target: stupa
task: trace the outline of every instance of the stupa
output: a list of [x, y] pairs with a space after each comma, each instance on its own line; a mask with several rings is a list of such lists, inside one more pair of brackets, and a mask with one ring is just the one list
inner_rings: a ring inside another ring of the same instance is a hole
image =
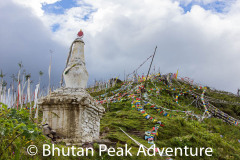
[[47, 123], [52, 129], [56, 131], [57, 136], [61, 138], [56, 141], [65, 142], [70, 145], [80, 145], [87, 142], [92, 142], [99, 139], [100, 125], [100, 120], [105, 110], [101, 105], [96, 103], [96, 102], [85, 89], [88, 79], [88, 73], [85, 66], [84, 49], [83, 32], [80, 30], [76, 39], [72, 42], [68, 56], [66, 66], [63, 72], [63, 76], [65, 81], [65, 87], [58, 88], [53, 92], [47, 96], [39, 100], [39, 104], [43, 111], [43, 123]]
[[63, 74], [65, 82], [67, 88], [85, 88], [87, 84], [88, 78], [88, 73], [85, 66], [84, 49], [84, 41], [82, 40], [83, 34], [82, 30], [80, 30], [77, 35], [78, 36], [72, 43], [67, 60], [66, 67]]

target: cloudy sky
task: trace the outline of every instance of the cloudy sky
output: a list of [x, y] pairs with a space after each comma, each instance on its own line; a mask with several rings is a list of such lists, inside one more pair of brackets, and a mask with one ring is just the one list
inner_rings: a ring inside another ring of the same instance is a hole
[[[147, 58], [154, 52], [155, 45], [158, 47], [153, 65], [158, 71], [159, 67], [162, 73], [175, 72], [179, 69], [179, 76], [192, 78], [196, 82], [218, 89], [229, 91], [236, 93], [238, 87], [240, 89], [240, 62], [240, 0], [6, 0], [0, 0], [0, 69], [9, 76], [18, 71], [18, 62], [22, 61], [27, 73], [31, 73], [33, 79], [36, 83], [38, 80], [38, 73], [41, 69], [44, 73], [43, 80], [47, 85], [48, 79], [48, 67], [50, 59], [50, 50], [54, 51], [53, 55], [52, 72], [52, 83], [58, 84], [64, 67], [71, 42], [76, 38], [77, 33], [81, 28], [84, 32], [85, 50], [85, 54], [87, 69], [89, 73], [89, 84], [93, 83], [94, 79], [101, 80], [106, 80], [107, 78], [120, 76], [122, 80], [124, 72], [129, 73], [135, 69]], [[149, 61], [139, 71], [140, 74], [148, 72]]]

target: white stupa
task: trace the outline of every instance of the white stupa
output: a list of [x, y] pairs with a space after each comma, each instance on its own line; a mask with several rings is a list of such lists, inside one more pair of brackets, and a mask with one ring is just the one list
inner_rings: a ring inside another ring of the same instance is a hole
[[65, 71], [64, 69], [63, 75], [65, 82], [67, 88], [86, 88], [88, 79], [88, 73], [86, 69], [85, 63], [84, 52], [84, 46], [85, 44], [83, 40], [82, 41], [83, 34], [82, 30], [80, 30], [77, 35], [79, 36], [73, 41], [71, 46], [70, 49], [67, 61]]
[[64, 76], [66, 86], [57, 89], [52, 92], [47, 96], [40, 99], [38, 105], [42, 107], [43, 113], [43, 124], [47, 123], [52, 129], [56, 131], [56, 136], [61, 137], [56, 140], [62, 142], [64, 142], [69, 145], [80, 145], [87, 142], [91, 142], [95, 141], [99, 139], [100, 127], [100, 120], [105, 110], [104, 107], [97, 103], [85, 89], [88, 79], [88, 73], [85, 66], [84, 51], [84, 43], [82, 39], [83, 35], [83, 31], [80, 31], [77, 38], [73, 42], [70, 48], [66, 65], [66, 67], [63, 73], [63, 78]]

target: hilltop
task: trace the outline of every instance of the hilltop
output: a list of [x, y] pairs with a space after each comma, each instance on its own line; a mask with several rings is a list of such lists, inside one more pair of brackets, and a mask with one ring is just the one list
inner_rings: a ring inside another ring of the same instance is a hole
[[[107, 111], [101, 121], [101, 132], [102, 138], [108, 139], [120, 146], [126, 143], [130, 144], [138, 149], [138, 145], [120, 130], [122, 129], [129, 135], [136, 140], [147, 147], [150, 147], [153, 143], [145, 138], [147, 131], [151, 131], [153, 127], [156, 127], [156, 122], [159, 122], [157, 133], [153, 135], [155, 145], [159, 147], [182, 147], [186, 146], [193, 147], [213, 147], [213, 157], [171, 157], [175, 159], [240, 159], [240, 129], [238, 120], [240, 117], [240, 97], [222, 91], [212, 90], [208, 87], [201, 86], [192, 84], [184, 79], [180, 79], [172, 78], [172, 82], [167, 82], [164, 76], [156, 75], [152, 75], [150, 79], [145, 83], [145, 77], [138, 79], [134, 84], [132, 80], [123, 84], [118, 83], [115, 87], [109, 89], [91, 93], [96, 98], [103, 104]], [[140, 89], [143, 89], [143, 84], [145, 84], [145, 92], [140, 93]], [[137, 98], [139, 103], [134, 105]]]
[[[131, 80], [123, 82], [119, 81], [113, 87], [96, 90], [98, 87], [87, 89], [99, 104], [100, 103], [104, 106], [106, 111], [101, 120], [100, 136], [101, 140], [92, 144], [97, 153], [99, 147], [96, 143], [103, 143], [109, 146], [124, 148], [125, 144], [132, 148], [132, 152], [135, 156], [141, 144], [148, 148], [155, 144], [158, 148], [167, 147], [179, 147], [183, 148], [184, 146], [193, 147], [210, 147], [214, 150], [211, 158], [205, 155], [200, 157], [180, 156], [171, 156], [172, 159], [236, 159], [240, 159], [240, 129], [239, 125], [240, 113], [240, 98], [232, 94], [225, 92], [213, 90], [206, 86], [195, 85], [183, 79], [177, 78], [171, 75], [167, 76], [162, 76], [159, 74], [151, 75], [146, 81], [146, 77], [136, 77]], [[29, 119], [29, 111], [26, 109], [19, 110], [3, 108], [1, 114], [1, 137], [2, 141], [0, 150], [4, 159], [23, 159], [27, 158], [38, 159], [62, 159], [62, 157], [43, 157], [41, 148], [44, 143], [51, 144], [51, 140], [43, 136], [40, 127], [42, 113], [40, 108], [39, 122], [37, 125], [33, 120]], [[104, 153], [101, 157], [97, 155], [93, 157], [81, 157], [81, 159], [136, 159], [137, 156], [117, 157], [111, 157]], [[40, 148], [37, 155], [32, 157], [26, 154], [26, 149], [29, 144], [33, 144]], [[140, 155], [137, 159], [171, 159], [166, 156], [160, 157], [158, 155], [151, 157]], [[65, 143], [55, 144], [60, 148], [66, 148]], [[15, 136], [16, 138], [7, 149], [6, 147]], [[80, 159], [76, 157], [64, 157], [65, 159]]]

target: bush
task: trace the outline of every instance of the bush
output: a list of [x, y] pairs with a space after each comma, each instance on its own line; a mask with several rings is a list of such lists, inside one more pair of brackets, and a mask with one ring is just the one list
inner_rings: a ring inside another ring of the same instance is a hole
[[0, 157], [4, 159], [9, 159], [13, 158], [18, 159], [18, 157], [22, 157], [24, 153], [27, 157], [26, 148], [31, 144], [37, 145], [38, 143], [42, 143], [46, 140], [44, 136], [42, 134], [36, 123], [33, 123], [32, 120], [29, 120], [29, 111], [25, 109], [18, 110], [14, 109], [8, 109], [7, 106], [2, 104], [2, 108], [0, 110], [0, 126], [1, 124], [0, 131], [1, 142], [0, 147]]

